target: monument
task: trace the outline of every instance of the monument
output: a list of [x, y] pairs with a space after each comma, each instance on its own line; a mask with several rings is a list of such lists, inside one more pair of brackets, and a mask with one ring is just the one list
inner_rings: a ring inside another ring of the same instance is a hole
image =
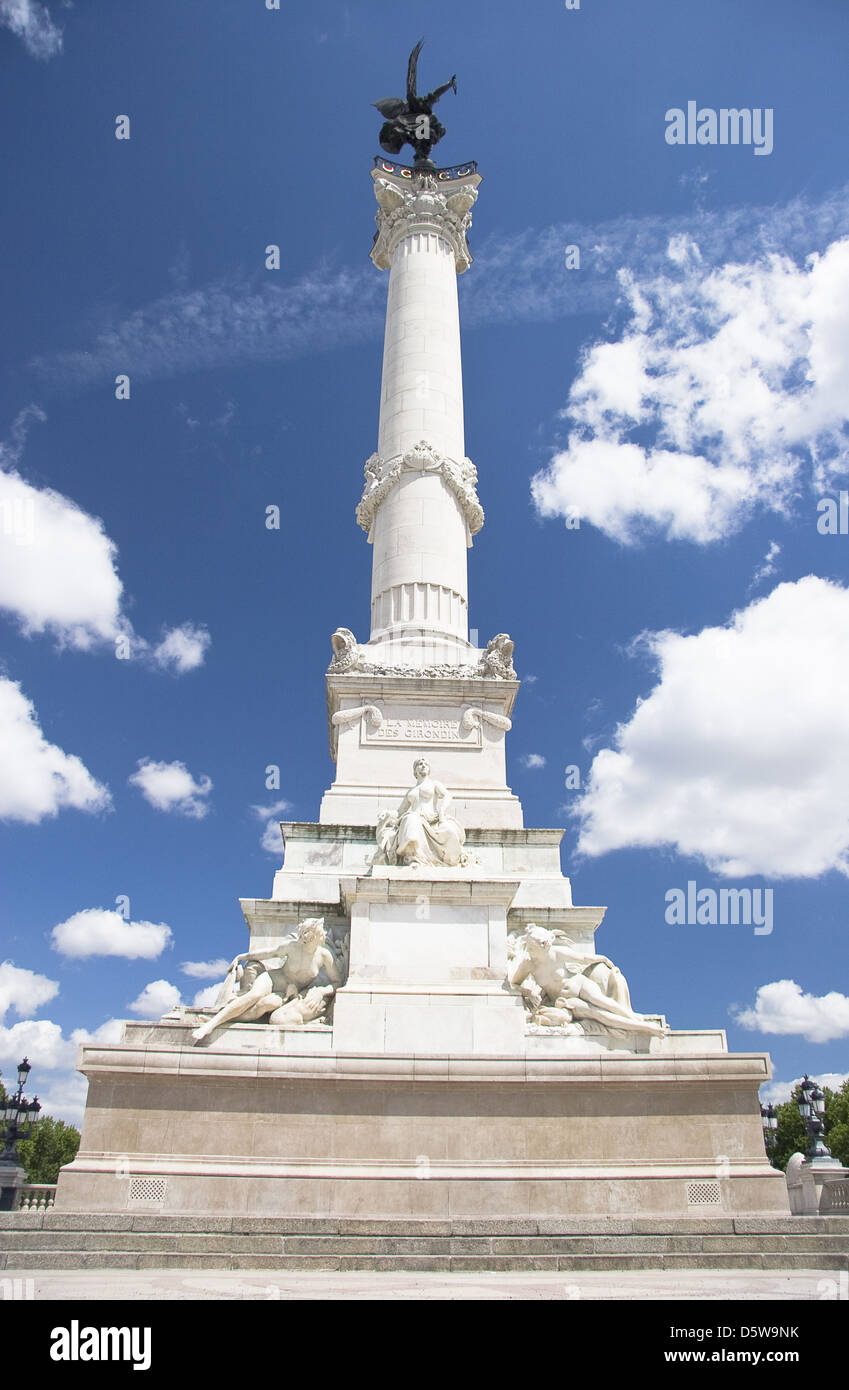
[[[456, 79], [423, 98], [415, 91], [419, 43], [410, 58], [407, 96], [375, 103], [386, 119], [372, 175], [377, 206], [372, 262], [389, 276], [377, 447], [367, 460], [356, 517], [372, 549], [371, 622], [367, 639], [340, 625], [333, 634], [326, 683], [329, 737], [335, 772], [316, 821], [282, 824], [285, 855], [268, 898], [242, 900], [250, 943], [235, 957], [213, 1009], [176, 1008], [157, 1023], [127, 1022], [120, 1043], [84, 1045], [79, 1062], [90, 1087], [79, 1156], [59, 1175], [57, 1210], [241, 1214], [273, 1217], [504, 1218], [645, 1214], [670, 1217], [788, 1212], [785, 1182], [764, 1154], [757, 1089], [771, 1074], [763, 1053], [729, 1054], [723, 1030], [674, 1031], [651, 999], [631, 1000], [623, 972], [594, 946], [605, 909], [575, 905], [560, 863], [561, 830], [525, 828], [521, 804], [507, 784], [505, 753], [518, 687], [512, 637], [500, 631], [480, 648], [469, 641], [467, 554], [484, 522], [475, 464], [466, 456], [457, 279], [472, 264], [467, 237], [481, 181], [475, 162], [437, 169], [429, 155], [444, 132], [431, 109]], [[406, 142], [415, 150], [412, 167], [394, 161]], [[340, 596], [340, 622], [353, 621]]]

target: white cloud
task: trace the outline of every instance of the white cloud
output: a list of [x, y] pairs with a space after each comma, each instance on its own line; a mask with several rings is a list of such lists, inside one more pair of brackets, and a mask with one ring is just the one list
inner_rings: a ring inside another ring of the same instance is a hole
[[164, 979], [160, 979], [149, 983], [128, 1007], [133, 1013], [145, 1019], [157, 1020], [181, 1003], [181, 994], [179, 989]]
[[38, 1090], [36, 1071], [74, 1067], [77, 1051], [77, 1045], [64, 1037], [60, 1026], [52, 1021], [27, 1019], [10, 1027], [0, 1027], [0, 1067], [7, 1075], [11, 1075], [19, 1062], [26, 1054], [33, 1067], [33, 1085], [30, 1089]]
[[14, 617], [27, 636], [48, 631], [61, 643], [83, 651], [115, 640], [121, 629], [122, 585], [116, 570], [117, 551], [98, 518], [88, 515], [70, 499], [53, 490], [35, 488], [11, 470], [0, 475], [0, 606]]
[[[33, 1065], [27, 1094], [37, 1094], [41, 1105], [41, 1112], [79, 1127], [82, 1121], [88, 1084], [86, 1078], [74, 1070], [79, 1045], [83, 1043], [113, 1043], [119, 1041], [122, 1028], [121, 1020], [109, 1019], [92, 1032], [83, 1028], [73, 1029], [70, 1038], [65, 1038], [59, 1025], [47, 1020], [28, 1020], [8, 1029], [0, 1028], [0, 1067], [6, 1071], [8, 1079], [14, 1076], [16, 1065], [25, 1054]], [[45, 1079], [44, 1072], [53, 1073]]]
[[[795, 1088], [803, 1078], [798, 1077], [788, 1082], [774, 1080], [760, 1087], [760, 1099], [763, 1104], [778, 1104], [783, 1103], [791, 1099]], [[839, 1091], [841, 1087], [849, 1077], [849, 1073], [821, 1073], [810, 1078], [822, 1088], [827, 1087], [833, 1091]]]
[[[803, 196], [785, 204], [710, 211], [700, 207], [677, 216], [623, 217], [598, 224], [566, 224], [529, 229], [509, 238], [497, 232], [476, 245], [475, 275], [460, 279], [464, 323], [470, 327], [498, 322], [553, 320], [590, 312], [609, 313], [621, 293], [616, 272], [625, 267], [645, 277], [665, 269], [684, 276], [692, 273], [695, 257], [689, 248], [697, 236], [703, 265], [720, 265], [733, 258], [754, 260], [777, 247], [800, 259], [844, 233], [849, 217], [849, 186], [816, 201]], [[178, 288], [114, 323], [78, 349], [33, 364], [49, 379], [79, 384], [97, 381], [119, 361], [140, 381], [245, 362], [285, 360], [382, 335], [385, 307], [380, 278], [358, 266], [333, 269], [323, 266], [288, 284], [269, 283], [271, 276], [231, 277], [194, 289]], [[583, 251], [578, 273], [564, 269], [564, 246], [577, 243]]]
[[735, 1012], [736, 1021], [745, 1028], [769, 1034], [798, 1035], [814, 1043], [824, 1043], [836, 1038], [849, 1037], [849, 996], [833, 991], [823, 996], [806, 995], [795, 981], [786, 979], [766, 984], [758, 989], [753, 1007]]
[[123, 586], [117, 570], [117, 550], [100, 519], [85, 512], [74, 501], [50, 488], [39, 488], [26, 481], [17, 470], [31, 421], [46, 419], [41, 409], [31, 405], [16, 416], [8, 439], [0, 443], [0, 608], [13, 618], [27, 637], [48, 633], [62, 646], [85, 651], [112, 645], [116, 654], [180, 674], [202, 665], [210, 639], [207, 630], [187, 622], [166, 632], [156, 647], [137, 634], [123, 611]]
[[80, 1129], [82, 1123], [88, 1088], [87, 1078], [75, 1071], [68, 1071], [51, 1077], [46, 1088], [42, 1086], [39, 1097], [43, 1113]]
[[767, 552], [760, 565], [754, 573], [750, 588], [755, 587], [775, 573], [777, 566], [777, 559], [781, 552], [781, 547], [776, 541], [771, 541]]
[[164, 923], [156, 924], [145, 921], [136, 922], [126, 921], [120, 913], [109, 909], [93, 908], [80, 911], [53, 928], [51, 935], [53, 949], [68, 957], [115, 956], [127, 959], [156, 959], [172, 940], [172, 930]]
[[54, 22], [47, 7], [36, 0], [0, 0], [0, 26], [5, 27], [22, 40], [29, 54], [36, 59], [47, 60], [62, 51], [63, 43], [62, 31]]
[[51, 1000], [58, 994], [59, 987], [58, 983], [27, 969], [17, 967], [9, 960], [0, 963], [0, 1023], [4, 1019], [7, 1012], [11, 1009], [20, 1016], [37, 1012], [43, 1005]]
[[581, 517], [623, 544], [649, 533], [706, 544], [735, 532], [754, 511], [788, 512], [805, 466], [812, 485], [821, 490], [845, 469], [849, 382], [849, 238], [843, 238], [799, 267], [789, 257], [773, 254], [746, 263], [707, 267], [697, 253], [682, 258], [674, 245], [670, 270], [639, 281], [627, 272], [620, 277], [631, 319], [618, 341], [597, 343], [586, 352], [563, 415], [571, 422], [568, 444], [531, 482], [534, 500], [542, 516]]
[[264, 827], [260, 840], [260, 845], [263, 850], [279, 858], [282, 854], [283, 848], [280, 827], [280, 816], [284, 812], [292, 809], [292, 803], [284, 799], [280, 799], [266, 806], [254, 805], [249, 808], [257, 818], [265, 821]]
[[60, 809], [71, 808], [93, 813], [110, 808], [111, 798], [107, 787], [97, 782], [77, 756], [69, 754], [47, 741], [40, 727], [34, 705], [23, 693], [19, 684], [0, 676], [0, 765], [4, 769], [0, 785], [0, 819], [19, 820], [32, 824], [57, 814]]
[[197, 992], [193, 999], [193, 1006], [203, 1008], [209, 1008], [213, 1006], [220, 991], [223, 980], [223, 975], [222, 979], [217, 983], [207, 987]]
[[141, 759], [136, 770], [127, 781], [139, 789], [147, 802], [156, 810], [175, 813], [191, 818], [200, 819], [206, 816], [209, 810], [208, 797], [213, 785], [209, 777], [203, 776], [197, 782], [182, 762], [156, 762], [150, 759]]
[[100, 1025], [92, 1032], [82, 1028], [78, 1028], [72, 1031], [71, 1038], [75, 1044], [114, 1044], [120, 1041], [123, 1028], [123, 1020], [111, 1018]]
[[226, 975], [230, 962], [222, 958], [209, 961], [188, 961], [181, 964], [180, 969], [184, 974], [194, 978], [220, 980]]
[[544, 756], [534, 753], [523, 756], [521, 760], [523, 765], [527, 769], [542, 769], [546, 764], [546, 760]]
[[601, 750], [594, 758], [586, 791], [576, 811], [582, 822], [578, 849], [591, 856], [626, 847], [674, 847], [681, 854], [698, 857], [720, 874], [814, 877], [832, 869], [849, 872], [849, 589], [810, 575], [794, 583], [784, 583], [733, 616], [727, 626], [706, 628], [691, 637], [665, 631], [646, 635], [642, 642], [659, 666], [659, 683], [615, 732], [614, 747]]
[[202, 665], [211, 639], [207, 630], [188, 623], [169, 631], [151, 653], [153, 661], [162, 668], [171, 670], [177, 674], [183, 674]]

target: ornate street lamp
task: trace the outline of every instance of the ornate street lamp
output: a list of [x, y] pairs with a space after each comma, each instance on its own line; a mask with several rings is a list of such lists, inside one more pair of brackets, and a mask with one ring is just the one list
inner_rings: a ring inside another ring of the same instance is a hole
[[764, 1137], [764, 1142], [767, 1155], [771, 1162], [777, 1143], [777, 1137], [778, 1119], [775, 1105], [771, 1103], [765, 1106], [761, 1104], [760, 1108]]
[[806, 1074], [800, 1084], [795, 1098], [808, 1138], [808, 1145], [805, 1157], [809, 1161], [837, 1163], [824, 1141], [824, 1127], [825, 1097], [823, 1091]]
[[5, 1145], [0, 1156], [0, 1163], [13, 1165], [18, 1163], [17, 1146], [19, 1140], [30, 1132], [32, 1124], [36, 1121], [41, 1108], [37, 1096], [30, 1101], [23, 1098], [23, 1093], [31, 1068], [26, 1056], [17, 1067], [18, 1087], [17, 1093], [6, 1096], [3, 1106], [4, 1134]]

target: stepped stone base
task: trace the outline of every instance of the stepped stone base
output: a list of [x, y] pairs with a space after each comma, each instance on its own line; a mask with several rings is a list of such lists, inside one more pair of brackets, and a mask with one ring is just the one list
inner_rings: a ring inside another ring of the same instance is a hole
[[91, 1080], [81, 1146], [77, 1159], [59, 1174], [56, 1211], [161, 1213], [298, 1218], [430, 1220], [489, 1219], [497, 1221], [633, 1216], [669, 1217], [789, 1214], [785, 1179], [765, 1161], [756, 1089], [768, 1074], [763, 1054], [657, 1055], [606, 1054], [569, 1057], [372, 1056], [334, 1052], [287, 1054], [124, 1043], [85, 1047], [83, 1068]]
[[130, 1269], [266, 1269], [272, 1271], [566, 1272], [676, 1269], [849, 1270], [849, 1217], [686, 1220], [621, 1219], [510, 1221], [501, 1220], [405, 1221], [286, 1219], [249, 1216], [189, 1218], [162, 1215], [49, 1212], [0, 1213], [0, 1270], [125, 1268]]

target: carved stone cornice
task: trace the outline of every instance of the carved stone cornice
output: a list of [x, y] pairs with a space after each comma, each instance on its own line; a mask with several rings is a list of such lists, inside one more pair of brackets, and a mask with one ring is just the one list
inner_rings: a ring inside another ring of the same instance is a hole
[[433, 232], [443, 237], [450, 245], [454, 256], [457, 273], [462, 273], [471, 264], [472, 258], [466, 239], [471, 222], [471, 209], [477, 198], [477, 186], [481, 177], [475, 173], [442, 186], [432, 173], [414, 173], [408, 180], [376, 170], [372, 172], [378, 208], [376, 216], [377, 231], [370, 258], [379, 269], [389, 269], [395, 248], [404, 237], [415, 232]]
[[366, 533], [370, 534], [378, 508], [405, 472], [439, 473], [459, 503], [471, 535], [477, 534], [484, 524], [484, 512], [476, 492], [477, 472], [475, 465], [466, 457], [459, 463], [439, 453], [423, 439], [404, 454], [383, 461], [375, 452], [364, 464], [365, 481], [363, 494], [356, 511], [356, 520]]
[[[372, 677], [435, 678], [446, 680], [469, 680], [492, 679], [505, 682], [515, 682], [517, 678], [513, 662], [514, 643], [507, 633], [501, 633], [490, 639], [476, 664], [416, 666], [374, 663], [368, 660], [369, 647], [360, 647], [353, 632], [346, 628], [337, 628], [331, 639], [334, 655], [326, 673], [330, 676], [349, 674]], [[351, 720], [333, 720], [337, 723], [350, 722], [375, 706], [363, 706], [362, 710], [345, 712], [351, 715]], [[484, 711], [474, 710], [485, 718], [490, 718]]]

